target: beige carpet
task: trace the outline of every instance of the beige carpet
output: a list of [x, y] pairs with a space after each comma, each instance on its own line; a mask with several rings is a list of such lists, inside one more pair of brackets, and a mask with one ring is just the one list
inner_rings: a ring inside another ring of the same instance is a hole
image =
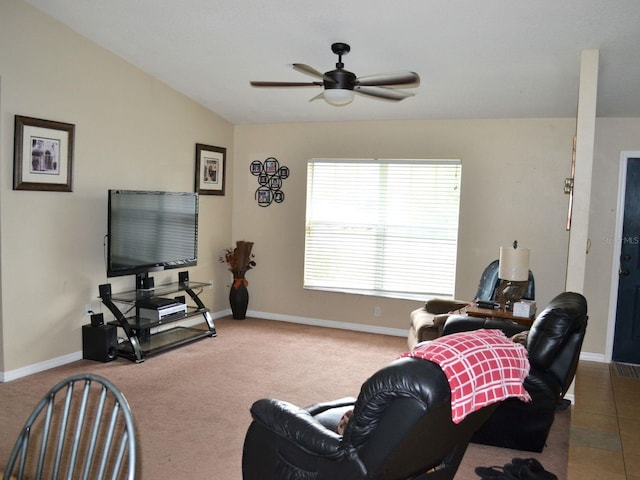
[[[406, 339], [402, 338], [252, 319], [241, 320], [221, 319], [216, 321], [218, 335], [149, 359], [140, 365], [121, 359], [106, 364], [84, 360], [0, 385], [0, 467], [4, 466], [19, 430], [36, 403], [56, 382], [74, 373], [89, 371], [105, 376], [122, 389], [132, 408], [137, 426], [141, 456], [141, 478], [157, 480], [179, 478], [190, 479], [240, 480], [242, 447], [245, 432], [250, 422], [249, 406], [261, 397], [279, 398], [302, 406], [345, 396], [357, 396], [360, 386], [371, 374], [406, 350]], [[471, 444], [455, 480], [478, 480], [473, 470], [477, 466], [502, 465], [514, 457], [536, 457], [561, 479], [566, 478], [570, 412], [559, 413], [548, 446], [541, 455]]]

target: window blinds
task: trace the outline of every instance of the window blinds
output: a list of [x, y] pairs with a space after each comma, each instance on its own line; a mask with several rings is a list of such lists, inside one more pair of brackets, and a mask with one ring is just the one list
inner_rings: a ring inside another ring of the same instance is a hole
[[304, 287], [308, 288], [407, 298], [429, 295], [452, 296], [454, 292], [460, 191], [461, 162], [457, 160], [356, 160], [314, 159], [307, 163], [307, 194]]

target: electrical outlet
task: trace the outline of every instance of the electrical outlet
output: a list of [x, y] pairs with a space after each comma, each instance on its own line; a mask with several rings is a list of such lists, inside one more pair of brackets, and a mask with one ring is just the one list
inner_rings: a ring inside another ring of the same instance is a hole
[[381, 315], [381, 307], [377, 306], [375, 307], [374, 308], [374, 316], [376, 317], [380, 317]]
[[84, 315], [86, 316], [90, 316], [92, 313], [92, 305], [90, 304], [86, 304], [85, 307]]

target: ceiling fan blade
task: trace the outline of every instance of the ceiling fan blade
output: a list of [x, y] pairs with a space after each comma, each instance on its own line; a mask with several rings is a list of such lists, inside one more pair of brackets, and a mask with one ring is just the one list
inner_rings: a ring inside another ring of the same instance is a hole
[[356, 81], [357, 85], [366, 86], [392, 86], [415, 87], [419, 86], [420, 82], [420, 78], [418, 74], [414, 72], [407, 71], [405, 72], [398, 72], [366, 76], [357, 78]]
[[320, 72], [317, 70], [305, 64], [295, 63], [294, 62], [293, 67], [296, 71], [321, 79], [325, 78], [324, 77], [324, 73]]
[[255, 87], [292, 87], [315, 86], [321, 86], [324, 84], [321, 82], [283, 82], [261, 81], [251, 81], [250, 84]]
[[395, 101], [399, 101], [409, 97], [414, 96], [414, 94], [397, 90], [396, 89], [374, 86], [357, 86], [353, 89], [359, 93], [383, 99]]
[[317, 95], [313, 97], [308, 101], [311, 102], [315, 100], [322, 99], [324, 98], [324, 92], [322, 92]]

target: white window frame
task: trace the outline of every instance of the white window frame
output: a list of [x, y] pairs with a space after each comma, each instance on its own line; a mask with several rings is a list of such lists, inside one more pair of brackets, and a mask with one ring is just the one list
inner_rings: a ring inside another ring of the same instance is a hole
[[454, 297], [462, 165], [460, 159], [312, 159], [307, 162], [307, 198], [305, 232], [304, 288], [398, 298], [423, 300], [430, 297]]

